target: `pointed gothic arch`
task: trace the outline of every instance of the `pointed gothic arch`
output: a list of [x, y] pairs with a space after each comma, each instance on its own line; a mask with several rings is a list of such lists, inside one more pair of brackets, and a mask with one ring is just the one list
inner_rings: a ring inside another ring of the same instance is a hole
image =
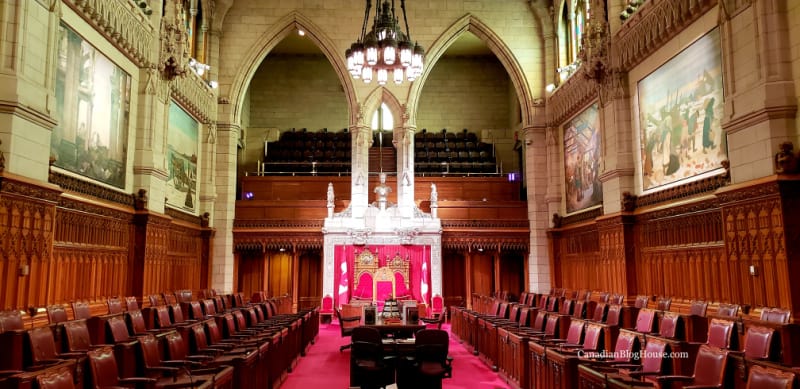
[[256, 71], [270, 51], [287, 36], [297, 30], [303, 30], [307, 39], [311, 40], [321, 50], [332, 66], [343, 88], [347, 102], [350, 115], [349, 122], [353, 123], [357, 121], [356, 115], [358, 111], [353, 108], [357, 106], [356, 93], [349, 73], [343, 59], [332, 40], [325, 34], [323, 30], [302, 14], [295, 10], [278, 20], [266, 31], [256, 41], [247, 51], [248, 55], [243, 60], [243, 65], [240, 71], [236, 73], [228, 94], [233, 107], [232, 115], [229, 119], [231, 123], [241, 123], [241, 112], [248, 87]]
[[530, 103], [533, 99], [532, 93], [523, 69], [510, 49], [499, 37], [495, 32], [479, 19], [471, 14], [467, 14], [454, 23], [434, 42], [426, 56], [427, 65], [421, 76], [417, 79], [409, 90], [408, 103], [409, 112], [417, 112], [417, 105], [424, 84], [434, 66], [445, 52], [462, 34], [469, 32], [473, 34], [486, 44], [501, 63], [509, 76], [518, 98], [522, 115], [522, 127], [524, 128], [532, 123], [534, 114]]
[[372, 113], [376, 111], [380, 107], [382, 103], [387, 103], [386, 104], [393, 116], [394, 120], [394, 128], [401, 128], [406, 125], [405, 108], [391, 91], [384, 87], [379, 87], [372, 90], [361, 105], [361, 109], [363, 114], [363, 120], [365, 120], [365, 124], [368, 124], [372, 117]]

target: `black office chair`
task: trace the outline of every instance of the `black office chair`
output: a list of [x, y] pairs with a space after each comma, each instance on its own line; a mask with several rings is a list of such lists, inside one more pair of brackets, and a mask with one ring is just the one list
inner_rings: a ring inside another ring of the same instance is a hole
[[446, 331], [437, 329], [424, 329], [417, 332], [415, 338], [415, 352], [414, 357], [410, 359], [411, 377], [413, 379], [414, 387], [431, 388], [442, 388], [442, 379], [452, 377], [452, 358], [448, 356], [449, 348], [449, 336]]
[[[360, 320], [360, 316], [346, 317], [342, 317], [341, 312], [338, 308], [334, 311], [339, 322], [342, 338], [351, 337], [353, 330], [359, 326]], [[351, 343], [340, 346], [340, 352], [351, 347]]]
[[393, 356], [385, 356], [384, 349], [380, 332], [376, 328], [361, 327], [357, 327], [353, 329], [351, 337], [351, 363], [350, 363], [353, 380], [350, 385], [358, 386], [364, 389], [377, 388], [381, 388], [394, 383], [394, 371]]

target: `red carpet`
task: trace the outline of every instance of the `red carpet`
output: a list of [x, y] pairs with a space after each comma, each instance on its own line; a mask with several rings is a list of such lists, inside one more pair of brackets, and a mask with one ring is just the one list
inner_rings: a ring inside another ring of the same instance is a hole
[[[285, 389], [303, 389], [312, 387], [331, 389], [349, 388], [349, 350], [339, 353], [339, 347], [348, 342], [348, 338], [341, 338], [338, 323], [331, 324], [321, 324], [319, 336], [315, 344], [311, 346], [305, 357], [301, 358], [297, 366], [280, 388]], [[506, 389], [510, 386], [505, 384], [496, 373], [492, 372], [487, 366], [476, 357], [469, 353], [464, 347], [451, 337], [449, 353], [453, 358], [453, 377], [443, 381], [443, 389], [477, 388], [482, 389]], [[445, 324], [443, 328], [449, 332], [449, 325]]]

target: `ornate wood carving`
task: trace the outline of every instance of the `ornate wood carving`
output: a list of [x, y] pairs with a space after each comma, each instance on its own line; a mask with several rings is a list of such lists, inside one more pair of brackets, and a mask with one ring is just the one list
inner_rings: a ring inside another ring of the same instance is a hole
[[602, 215], [602, 207], [598, 207], [593, 209], [574, 214], [568, 216], [560, 217], [560, 226], [564, 227], [569, 225], [594, 219]]
[[45, 301], [42, 294], [50, 281], [47, 277], [48, 263], [51, 257], [55, 215], [55, 202], [59, 194], [57, 188], [50, 186], [39, 186], [22, 178], [6, 173], [0, 177], [0, 305], [5, 308], [24, 307], [31, 301]]
[[169, 207], [165, 207], [165, 214], [171, 218], [181, 220], [200, 226], [202, 222], [202, 217], [192, 215]]
[[134, 63], [140, 67], [145, 67], [154, 62], [151, 49], [154, 39], [154, 29], [145, 16], [131, 2], [122, 0], [64, 0], [64, 2], [103, 35]]
[[799, 247], [797, 242], [800, 237], [797, 220], [800, 191], [800, 185], [796, 179], [784, 179], [779, 176], [770, 178], [756, 185], [728, 190], [717, 194], [722, 205], [725, 233], [725, 243], [726, 253], [732, 268], [732, 278], [731, 282], [741, 286], [737, 292], [737, 302], [754, 306], [763, 306], [791, 308], [795, 314], [800, 311], [800, 301], [796, 301], [800, 291], [797, 286], [792, 285], [790, 280], [797, 277], [799, 269], [790, 259]]
[[49, 174], [49, 182], [60, 186], [63, 190], [77, 193], [83, 195], [90, 196], [131, 207], [134, 205], [134, 195], [121, 192], [98, 185], [89, 181], [51, 170]]
[[680, 200], [703, 194], [708, 194], [730, 183], [729, 166], [728, 162], [724, 161], [723, 167], [726, 169], [724, 173], [712, 176], [649, 194], [638, 196], [634, 201], [634, 208]]
[[717, 0], [702, 0], [668, 1], [648, 1], [624, 23], [613, 39], [612, 48], [613, 67], [624, 71], [628, 71], [661, 47], [680, 32], [717, 4]]

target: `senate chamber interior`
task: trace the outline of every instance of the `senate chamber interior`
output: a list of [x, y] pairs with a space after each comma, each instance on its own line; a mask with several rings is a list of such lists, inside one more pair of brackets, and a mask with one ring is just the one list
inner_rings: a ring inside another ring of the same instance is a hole
[[147, 388], [567, 388], [694, 387], [791, 389], [800, 386], [800, 253], [800, 133], [800, 0], [5, 0], [0, 7], [0, 389]]

